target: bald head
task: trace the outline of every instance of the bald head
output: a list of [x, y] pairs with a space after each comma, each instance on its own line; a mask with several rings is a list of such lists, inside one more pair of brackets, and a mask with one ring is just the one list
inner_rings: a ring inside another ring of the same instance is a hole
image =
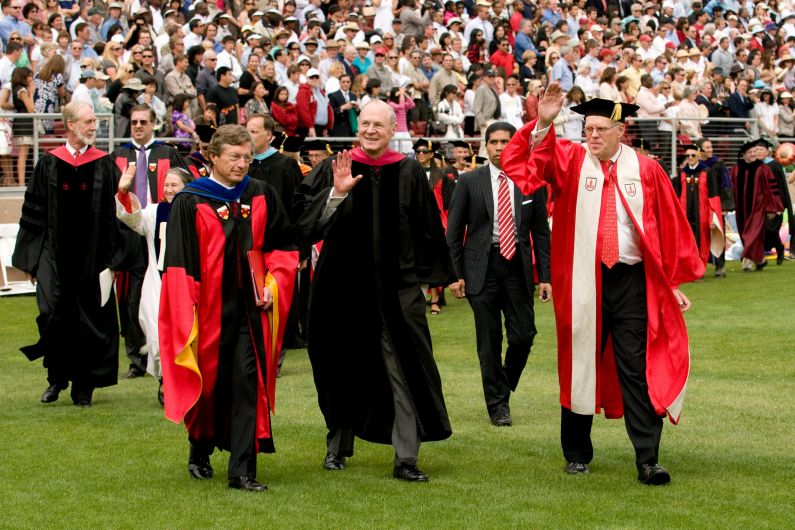
[[386, 103], [380, 100], [371, 100], [362, 109], [359, 118], [359, 129], [358, 136], [361, 147], [370, 157], [377, 158], [384, 154], [396, 130], [396, 117], [393, 109]]

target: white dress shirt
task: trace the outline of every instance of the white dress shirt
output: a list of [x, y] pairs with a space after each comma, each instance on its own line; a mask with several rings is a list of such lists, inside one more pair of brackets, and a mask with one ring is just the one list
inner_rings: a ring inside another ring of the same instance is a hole
[[[642, 260], [643, 256], [633, 222], [629, 214], [624, 207], [620, 193], [620, 187], [617, 186], [616, 201], [616, 211], [618, 223], [619, 257], [619, 262], [631, 265], [638, 263]], [[531, 136], [531, 149], [534, 149], [545, 137], [550, 127], [538, 131], [538, 124], [536, 124]], [[628, 147], [622, 145], [619, 149], [610, 159], [611, 164], [609, 169], [613, 170], [613, 166], [616, 162], [621, 154], [623, 149]], [[578, 174], [575, 178], [580, 178]]]
[[[492, 244], [499, 244], [500, 238], [498, 207], [499, 176], [503, 171], [489, 162], [488, 164], [492, 189], [494, 213], [492, 235]], [[515, 213], [515, 186], [512, 180], [506, 178], [508, 185], [511, 211], [514, 223], [514, 234], [516, 234]]]

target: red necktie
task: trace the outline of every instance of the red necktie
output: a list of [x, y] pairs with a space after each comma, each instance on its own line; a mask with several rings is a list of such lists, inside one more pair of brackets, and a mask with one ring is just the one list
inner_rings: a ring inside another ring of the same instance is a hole
[[616, 207], [616, 191], [614, 177], [610, 169], [610, 161], [602, 161], [601, 164], [603, 173], [605, 177], [603, 188], [599, 227], [602, 233], [602, 247], [601, 260], [608, 268], [612, 268], [619, 260], [618, 225]]
[[506, 175], [501, 172], [498, 178], [498, 192], [497, 209], [499, 232], [500, 254], [507, 260], [511, 260], [514, 256], [516, 252], [516, 243], [514, 231], [514, 218], [510, 198], [510, 188], [508, 184]]

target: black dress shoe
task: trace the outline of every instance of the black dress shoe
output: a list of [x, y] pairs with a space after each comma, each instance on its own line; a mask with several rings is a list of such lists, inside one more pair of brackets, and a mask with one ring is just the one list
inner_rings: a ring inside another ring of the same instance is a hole
[[93, 389], [88, 389], [84, 388], [76, 389], [73, 384], [71, 395], [73, 402], [75, 406], [83, 407], [87, 408], [92, 406]]
[[757, 272], [761, 272], [768, 264], [768, 263], [766, 259], [761, 262], [756, 264], [756, 270]]
[[54, 385], [50, 385], [43, 393], [41, 397], [41, 403], [51, 403], [57, 401], [59, 397], [61, 391], [67, 388], [67, 386]]
[[785, 260], [785, 256], [783, 252], [783, 251], [779, 254], [777, 254], [776, 263], [777, 266], [780, 266]]
[[135, 366], [131, 366], [128, 371], [124, 374], [122, 376], [123, 379], [131, 379], [143, 377], [146, 373], [145, 371]]
[[638, 470], [638, 480], [647, 485], [661, 485], [668, 484], [671, 479], [670, 475], [666, 469], [656, 464], [642, 464]]
[[339, 470], [343, 470], [345, 467], [345, 458], [337, 455], [331, 452], [327, 452], [323, 462], [323, 468], [330, 471]]
[[723, 266], [716, 269], [714, 273], [714, 277], [719, 278], [725, 278], [726, 276], [725, 266]]
[[590, 472], [588, 464], [575, 462], [567, 462], [565, 469], [565, 473], [573, 475], [582, 475], [589, 474]]
[[393, 468], [393, 477], [402, 480], [414, 482], [428, 482], [429, 479], [427, 475], [418, 469], [415, 465], [402, 464]]
[[264, 484], [258, 482], [253, 478], [246, 476], [242, 476], [238, 477], [229, 478], [229, 487], [233, 489], [237, 489], [254, 492], [260, 492], [267, 491], [268, 487]]
[[164, 395], [162, 377], [160, 380], [158, 389], [157, 394], [157, 399], [161, 406], [164, 406]]
[[512, 419], [509, 412], [501, 412], [491, 418], [491, 422], [494, 426], [501, 427], [508, 427], [512, 426]]
[[195, 455], [195, 452], [192, 447], [188, 463], [188, 469], [190, 477], [196, 479], [209, 479], [213, 477], [214, 470], [213, 469], [210, 462], [209, 456], [205, 455]]

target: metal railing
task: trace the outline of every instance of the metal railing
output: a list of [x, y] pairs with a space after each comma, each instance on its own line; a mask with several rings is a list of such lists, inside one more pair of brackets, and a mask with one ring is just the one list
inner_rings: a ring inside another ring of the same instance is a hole
[[[636, 138], [643, 138], [651, 144], [650, 153], [658, 158], [661, 164], [672, 176], [678, 173], [680, 165], [682, 122], [698, 121], [702, 136], [712, 140], [715, 154], [729, 165], [734, 165], [740, 145], [753, 137], [758, 121], [754, 119], [714, 118], [630, 118], [623, 142], [627, 143]], [[66, 142], [66, 136], [61, 113], [41, 113], [19, 114], [3, 113], [0, 117], [0, 121], [7, 121], [19, 117], [33, 120], [32, 145], [26, 161], [25, 183], [26, 185], [41, 154]], [[118, 146], [131, 141], [131, 138], [119, 138], [114, 136], [114, 121], [112, 113], [97, 113], [98, 123], [96, 147], [111, 152]], [[14, 151], [7, 155], [0, 155], [0, 169], [5, 179], [5, 186], [0, 186], [0, 194], [24, 191], [25, 186], [20, 186], [17, 177], [19, 171], [9, 171], [9, 166], [13, 167]], [[446, 146], [452, 141], [461, 140], [471, 144], [482, 143], [481, 137], [466, 137], [458, 139], [450, 139], [432, 136], [401, 139], [400, 150], [407, 153], [406, 145], [412, 145], [422, 137]], [[355, 137], [322, 137], [333, 146], [343, 144], [350, 146], [359, 140]], [[193, 138], [156, 137], [160, 141], [184, 144], [193, 142]], [[671, 131], [659, 130], [662, 121], [670, 125]], [[45, 131], [44, 122], [48, 122], [49, 130]], [[448, 149], [448, 158], [452, 158], [452, 152]], [[8, 185], [10, 180], [14, 185]]]

